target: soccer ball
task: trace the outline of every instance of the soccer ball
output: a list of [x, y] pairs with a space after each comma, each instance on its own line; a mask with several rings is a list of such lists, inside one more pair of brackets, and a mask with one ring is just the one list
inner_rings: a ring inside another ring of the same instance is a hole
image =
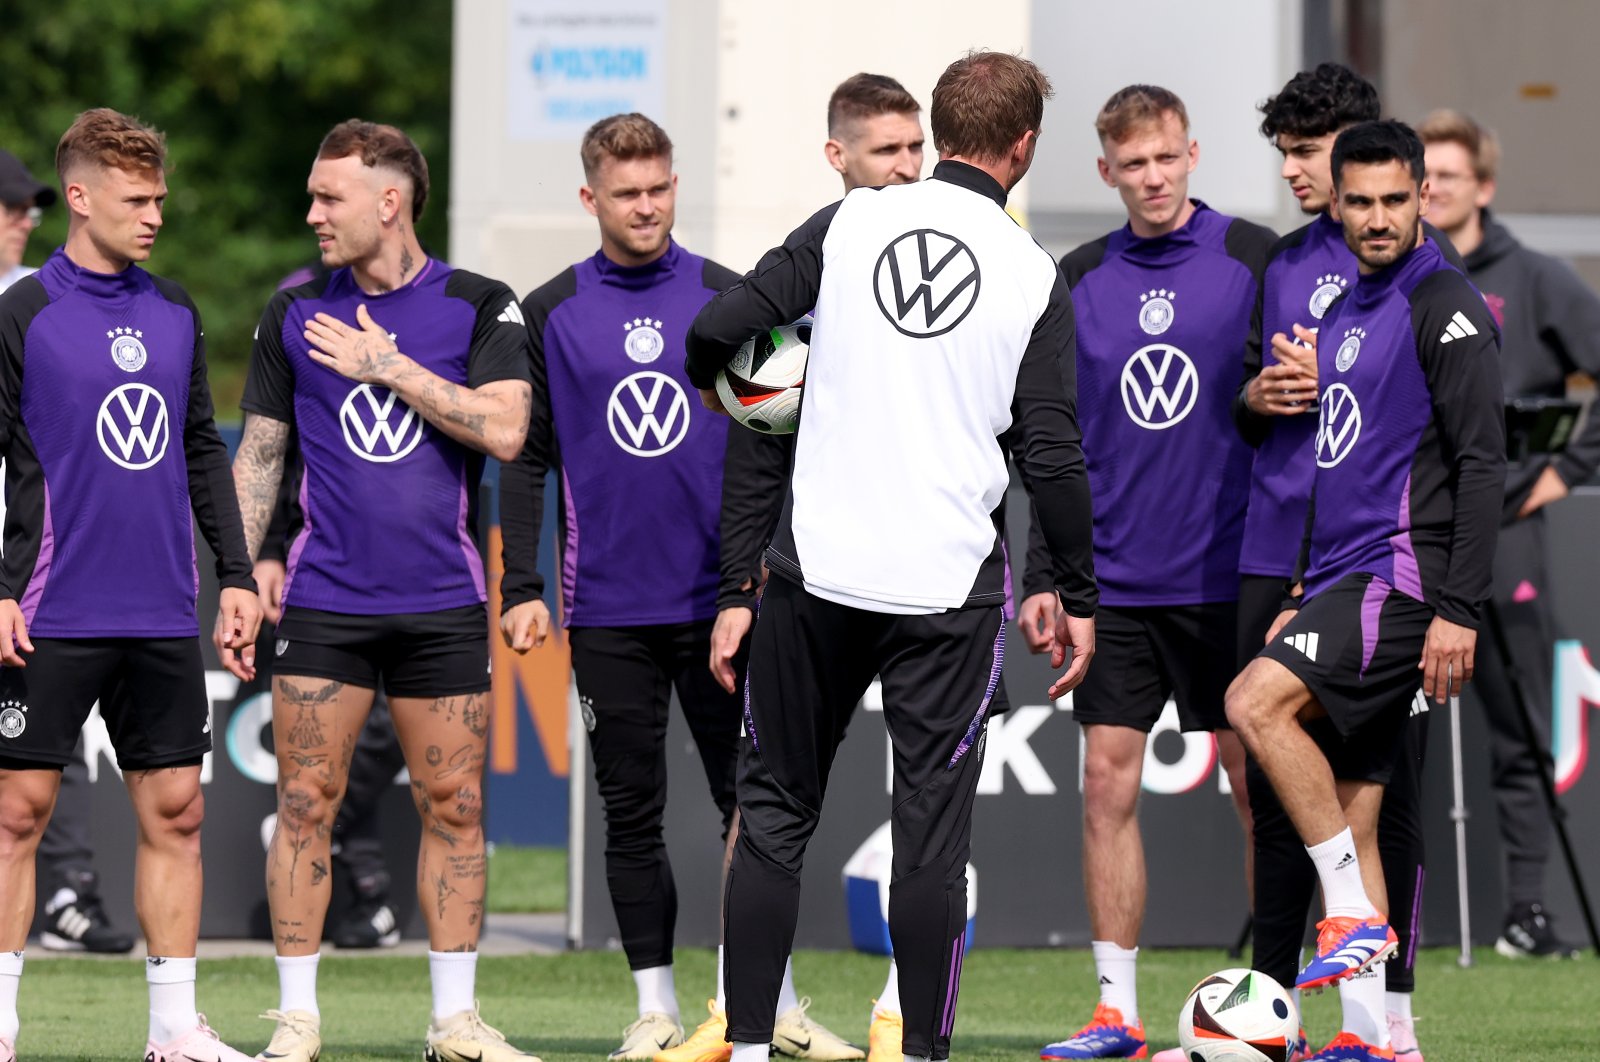
[[1185, 1001], [1179, 1015], [1179, 1041], [1190, 1062], [1285, 1062], [1298, 1037], [1299, 1019], [1290, 996], [1270, 977], [1249, 969], [1226, 969], [1201, 980]]
[[803, 385], [812, 330], [812, 319], [808, 316], [795, 323], [774, 328], [745, 342], [731, 361], [716, 377], [715, 387], [724, 407], [736, 421], [757, 431], [772, 434], [789, 434], [797, 430]]

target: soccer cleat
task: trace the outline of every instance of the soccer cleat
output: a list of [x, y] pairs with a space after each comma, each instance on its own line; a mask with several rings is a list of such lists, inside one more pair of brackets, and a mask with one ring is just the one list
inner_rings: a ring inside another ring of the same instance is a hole
[[198, 1024], [195, 1028], [166, 1045], [159, 1045], [147, 1040], [144, 1062], [253, 1062], [251, 1057], [221, 1042], [217, 1033], [208, 1026], [204, 1015], [199, 1015]]
[[1292, 1045], [1289, 1053], [1288, 1062], [1306, 1062], [1311, 1058], [1312, 1054], [1307, 1038], [1305, 1029], [1302, 1025], [1298, 1031], [1297, 1041]]
[[272, 1009], [260, 1016], [277, 1024], [269, 1044], [255, 1057], [262, 1062], [317, 1062], [321, 1048], [319, 1016], [303, 1010], [284, 1011]]
[[1365, 1043], [1352, 1033], [1341, 1032], [1323, 1049], [1307, 1058], [1305, 1062], [1393, 1062], [1395, 1054], [1392, 1048], [1382, 1048]]
[[16, 1055], [14, 1045], [10, 1039], [0, 1038], [0, 1062], [16, 1062]]
[[1392, 1013], [1386, 1016], [1391, 1048], [1396, 1062], [1425, 1062], [1415, 1034], [1413, 1020], [1404, 1018]]
[[903, 1017], [899, 1012], [879, 1009], [876, 999], [869, 1031], [869, 1042], [867, 1062], [902, 1062]]
[[1381, 918], [1375, 915], [1370, 918], [1332, 917], [1320, 921], [1316, 955], [1297, 977], [1295, 987], [1302, 990], [1319, 991], [1387, 959], [1397, 949], [1397, 938], [1391, 927]]
[[335, 928], [332, 936], [335, 946], [342, 949], [368, 949], [393, 947], [399, 943], [401, 935], [396, 911], [382, 895], [356, 904], [347, 911]]
[[133, 936], [116, 930], [111, 926], [98, 897], [91, 893], [80, 893], [71, 888], [60, 888], [45, 907], [46, 923], [40, 934], [40, 943], [50, 951], [84, 951], [103, 954], [120, 954], [130, 952], [136, 943]]
[[536, 1056], [522, 1051], [509, 1044], [501, 1032], [483, 1023], [476, 1003], [473, 1008], [459, 1012], [445, 1019], [432, 1021], [427, 1034], [424, 1053], [424, 1062], [541, 1062]]
[[726, 1062], [732, 1056], [732, 1044], [726, 1041], [727, 1023], [725, 1012], [718, 1009], [714, 1000], [707, 1000], [708, 1019], [702, 1023], [679, 1045], [655, 1054], [653, 1062]]
[[1540, 904], [1522, 904], [1508, 912], [1502, 933], [1495, 946], [1496, 953], [1508, 958], [1538, 957], [1543, 958], [1578, 958], [1579, 949], [1559, 940], [1555, 935], [1548, 916]]
[[817, 1062], [847, 1062], [865, 1058], [865, 1052], [859, 1047], [844, 1040], [809, 1017], [807, 1011], [811, 1003], [810, 997], [804, 997], [794, 1007], [776, 1016], [773, 1032], [772, 1047], [776, 1053], [792, 1058], [813, 1060]]
[[1096, 1006], [1092, 1020], [1076, 1034], [1064, 1040], [1046, 1045], [1040, 1052], [1041, 1059], [1088, 1059], [1111, 1058], [1147, 1059], [1147, 1044], [1142, 1022], [1130, 1025], [1126, 1023], [1119, 1009], [1101, 1003]]
[[613, 1062], [625, 1060], [651, 1060], [661, 1051], [679, 1045], [684, 1040], [684, 1032], [676, 1017], [662, 1012], [647, 1012], [624, 1029], [622, 1044], [607, 1056]]
[[1151, 1062], [1189, 1062], [1188, 1054], [1180, 1047], [1162, 1050], [1149, 1057]]

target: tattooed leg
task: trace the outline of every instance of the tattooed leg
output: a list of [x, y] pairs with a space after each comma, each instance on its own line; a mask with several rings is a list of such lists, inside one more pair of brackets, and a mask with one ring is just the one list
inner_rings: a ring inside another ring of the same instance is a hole
[[373, 690], [319, 678], [280, 675], [274, 682], [273, 725], [278, 767], [278, 808], [276, 826], [267, 854], [267, 887], [276, 952], [283, 956], [312, 954], [318, 950], [331, 893], [330, 864], [331, 831], [344, 790], [355, 740], [375, 697]]
[[391, 698], [391, 709], [410, 771], [413, 798], [421, 820], [422, 837], [418, 863], [418, 897], [429, 931], [430, 947], [436, 951], [475, 951], [481, 931], [486, 883], [485, 851], [482, 828], [483, 782], [487, 728], [488, 693], [435, 698]]

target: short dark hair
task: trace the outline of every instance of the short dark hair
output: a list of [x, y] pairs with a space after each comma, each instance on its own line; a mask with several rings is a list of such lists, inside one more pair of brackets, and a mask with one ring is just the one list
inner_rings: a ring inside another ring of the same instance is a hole
[[59, 140], [56, 155], [57, 172], [64, 190], [69, 172], [89, 163], [132, 173], [160, 172], [167, 169], [165, 137], [162, 133], [131, 116], [103, 107], [81, 112]]
[[1019, 56], [1000, 52], [974, 50], [949, 65], [939, 78], [933, 90], [930, 116], [933, 138], [940, 155], [990, 161], [1003, 158], [1025, 133], [1041, 129], [1045, 100], [1054, 94], [1050, 81], [1036, 64]]
[[1430, 113], [1416, 130], [1425, 145], [1436, 143], [1455, 143], [1464, 148], [1472, 158], [1475, 177], [1480, 183], [1496, 179], [1501, 154], [1498, 138], [1493, 130], [1483, 126], [1465, 113], [1451, 109], [1439, 109]]
[[1333, 145], [1331, 159], [1332, 176], [1336, 188], [1342, 184], [1342, 170], [1347, 163], [1376, 164], [1399, 162], [1407, 166], [1415, 182], [1420, 185], [1424, 178], [1425, 170], [1423, 143], [1412, 128], [1399, 120], [1389, 119], [1359, 123], [1340, 132]]
[[606, 157], [622, 162], [636, 159], [665, 158], [670, 162], [673, 155], [673, 144], [665, 130], [655, 122], [641, 113], [631, 112], [609, 116], [597, 122], [586, 131], [579, 148], [586, 181], [592, 183]]
[[1175, 115], [1186, 132], [1189, 128], [1189, 118], [1183, 101], [1174, 92], [1159, 86], [1144, 84], [1133, 84], [1118, 90], [1105, 103], [1095, 119], [1095, 131], [1102, 142], [1121, 143], [1144, 127], [1154, 125], [1159, 127], [1165, 115]]
[[1298, 137], [1321, 137], [1358, 123], [1378, 120], [1381, 116], [1381, 104], [1375, 86], [1347, 67], [1339, 63], [1323, 62], [1313, 70], [1296, 73], [1278, 94], [1261, 102], [1258, 107], [1263, 117], [1260, 126], [1261, 135], [1271, 140], [1282, 134]]
[[321, 159], [339, 159], [354, 155], [360, 157], [363, 166], [371, 168], [383, 167], [395, 170], [407, 179], [411, 186], [413, 224], [422, 216], [429, 189], [429, 170], [423, 154], [409, 136], [395, 126], [356, 119], [349, 119], [333, 127], [323, 139], [317, 157]]
[[828, 100], [827, 125], [829, 137], [835, 137], [846, 123], [874, 117], [883, 114], [918, 114], [921, 109], [917, 100], [895, 79], [882, 75], [862, 72], [851, 76], [837, 86]]

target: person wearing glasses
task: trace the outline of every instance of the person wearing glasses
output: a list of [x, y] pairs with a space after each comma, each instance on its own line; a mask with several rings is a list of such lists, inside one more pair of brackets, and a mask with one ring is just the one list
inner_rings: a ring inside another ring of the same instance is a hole
[[52, 205], [57, 197], [54, 189], [38, 181], [20, 160], [10, 153], [0, 149], [0, 202], [4, 207], [4, 217], [0, 227], [0, 292], [35, 270], [21, 264], [29, 237], [41, 220], [43, 208]]

